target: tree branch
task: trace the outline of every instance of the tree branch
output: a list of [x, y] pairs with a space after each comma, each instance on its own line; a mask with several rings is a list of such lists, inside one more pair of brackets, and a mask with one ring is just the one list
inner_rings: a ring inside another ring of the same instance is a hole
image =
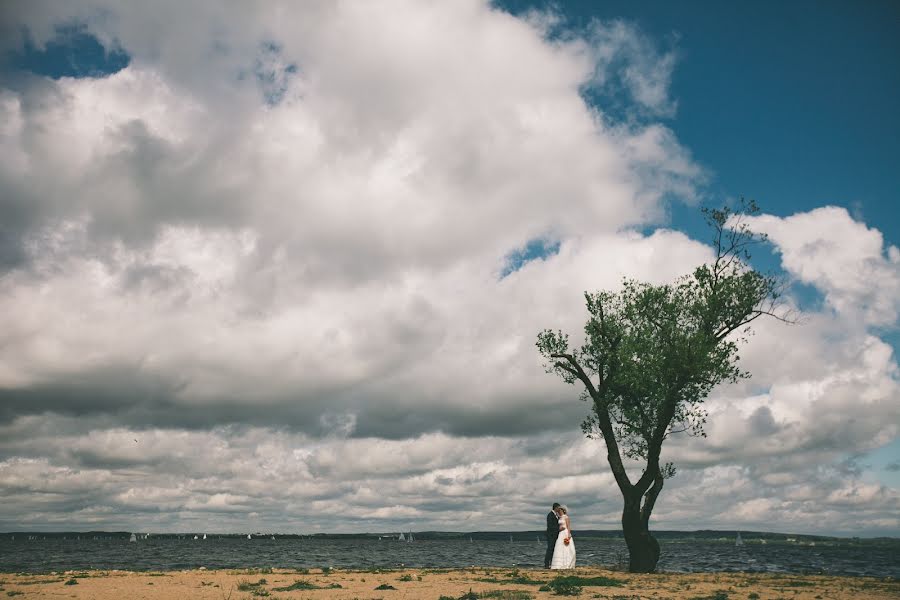
[[584, 371], [573, 355], [566, 353], [551, 353], [550, 358], [563, 358], [572, 366], [567, 366], [561, 363], [556, 363], [556, 364], [582, 381], [593, 398], [597, 395], [597, 391], [595, 387], [588, 376]]
[[600, 429], [607, 447], [608, 453], [607, 458], [618, 485], [623, 493], [629, 493], [633, 486], [623, 465], [619, 448], [611, 422], [607, 406], [586, 373], [573, 355], [566, 353], [551, 353], [549, 357], [565, 359], [571, 367], [565, 367], [566, 371], [570, 368], [573, 373], [585, 386], [593, 400], [595, 413], [597, 417], [597, 424]]

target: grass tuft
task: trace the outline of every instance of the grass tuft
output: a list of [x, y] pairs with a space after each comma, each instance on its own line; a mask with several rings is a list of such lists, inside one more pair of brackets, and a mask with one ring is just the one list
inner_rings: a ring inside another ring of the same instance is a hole
[[238, 591], [247, 592], [254, 592], [259, 591], [260, 587], [267, 584], [267, 581], [264, 579], [260, 579], [255, 583], [248, 580], [243, 579], [239, 581], [237, 587]]
[[698, 596], [693, 597], [689, 600], [728, 600], [729, 596], [728, 592], [721, 590], [714, 592], [712, 595]]
[[281, 587], [276, 587], [272, 589], [275, 591], [285, 591], [304, 590], [308, 590], [321, 589], [320, 587], [314, 584], [307, 580], [295, 580], [295, 582], [287, 586]]

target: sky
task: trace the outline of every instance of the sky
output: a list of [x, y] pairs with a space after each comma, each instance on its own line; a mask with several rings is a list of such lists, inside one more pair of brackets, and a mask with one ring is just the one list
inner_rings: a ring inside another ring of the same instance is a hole
[[751, 379], [715, 389], [708, 400], [707, 438], [675, 436], [661, 457], [678, 467], [657, 501], [652, 529], [737, 529], [837, 535], [900, 536], [900, 376], [897, 359], [900, 300], [900, 114], [900, 12], [892, 2], [682, 3], [421, 1], [125, 4], [103, 0], [3, 3], [0, 24], [0, 530], [53, 530], [350, 532], [536, 530], [552, 501], [568, 504], [575, 529], [618, 529], [622, 505], [600, 441], [584, 438], [579, 425], [588, 411], [577, 390], [545, 373], [534, 341], [543, 328], [567, 330], [577, 340], [586, 317], [582, 292], [618, 288], [624, 277], [664, 284], [713, 256], [698, 208], [754, 198], [763, 210], [750, 224], [770, 238], [753, 263], [791, 281], [786, 302], [801, 315], [796, 325], [761, 321], [739, 355]]

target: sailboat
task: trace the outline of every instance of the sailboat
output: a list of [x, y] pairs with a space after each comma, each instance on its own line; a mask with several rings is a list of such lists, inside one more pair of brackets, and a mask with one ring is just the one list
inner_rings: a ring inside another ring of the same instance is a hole
[[738, 532], [737, 535], [735, 545], [737, 546], [741, 546], [743, 545], [743, 541], [741, 537], [740, 532]]
[[398, 541], [405, 541], [405, 536], [402, 532], [399, 534]]
[[207, 536], [208, 535], [204, 534], [202, 539], [205, 540], [207, 539]]
[[412, 532], [409, 532], [408, 539], [407, 537], [407, 542], [413, 542], [414, 540]]
[[469, 542], [472, 543], [473, 541], [472, 537], [470, 536], [469, 538]]
[[247, 539], [252, 539], [251, 536], [251, 534], [248, 534], [247, 537]]
[[130, 537], [129, 542], [136, 542], [136, 535], [133, 533], [131, 533]]
[[509, 539], [510, 543], [513, 543], [513, 536], [511, 535], [510, 534]]

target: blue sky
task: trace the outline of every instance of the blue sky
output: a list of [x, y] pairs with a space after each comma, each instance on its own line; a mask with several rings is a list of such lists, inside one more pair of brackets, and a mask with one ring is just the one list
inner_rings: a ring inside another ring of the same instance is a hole
[[[666, 448], [680, 468], [655, 516], [662, 529], [739, 528], [868, 535], [899, 532], [900, 440], [896, 437], [899, 261], [883, 252], [899, 243], [900, 145], [900, 8], [894, 2], [408, 2], [397, 0], [397, 11], [373, 11], [371, 3], [339, 3], [329, 12], [289, 3], [282, 14], [263, 4], [188, 3], [173, 23], [163, 6], [76, 0], [66, 4], [23, 2], [4, 42], [0, 68], [0, 156], [0, 328], [18, 341], [0, 348], [0, 501], [0, 528], [87, 523], [96, 528], [307, 531], [307, 511], [341, 513], [346, 530], [458, 529], [485, 518], [484, 506], [504, 502], [497, 528], [527, 528], [550, 496], [565, 496], [585, 527], [617, 528], [619, 501], [600, 446], [579, 432], [585, 406], [570, 389], [542, 372], [533, 336], [544, 327], [581, 331], [584, 289], [613, 288], [624, 275], [663, 282], [686, 272], [706, 256], [705, 248], [666, 227], [705, 242], [708, 235], [694, 201], [715, 206], [742, 196], [756, 200], [769, 220], [774, 249], [794, 254], [812, 283], [793, 287], [810, 319], [804, 326], [763, 328], [742, 353], [754, 374], [751, 385], [710, 397], [709, 439], [675, 438]], [[627, 78], [630, 69], [663, 93], [662, 101], [648, 104]], [[549, 30], [525, 17], [531, 8], [554, 11], [561, 21]], [[637, 234], [629, 229], [662, 205], [669, 212]], [[584, 100], [599, 109], [613, 127], [598, 127]], [[758, 266], [776, 268], [778, 255], [760, 251]], [[557, 482], [557, 457], [564, 457], [572, 476]], [[859, 223], [882, 232], [886, 244], [875, 243]], [[834, 250], [830, 231], [841, 231], [848, 244]], [[610, 47], [619, 63], [602, 63]]]
[[120, 49], [107, 49], [91, 34], [82, 26], [69, 25], [56, 28], [57, 36], [41, 47], [37, 47], [29, 34], [25, 34], [25, 42], [21, 48], [8, 51], [5, 57], [6, 66], [9, 71], [23, 71], [47, 76], [56, 79], [63, 77], [97, 77], [113, 73], [127, 66], [129, 62], [128, 54]]
[[[656, 1], [634, 2], [612, 0], [601, 2], [501, 2], [497, 4], [516, 13], [532, 7], [558, 6], [568, 23], [580, 28], [592, 19], [628, 19], [638, 24], [663, 50], [674, 49], [678, 56], [670, 92], [679, 106], [669, 123], [680, 140], [713, 175], [706, 192], [710, 201], [743, 195], [757, 200], [764, 211], [783, 216], [827, 204], [842, 205], [880, 229], [890, 243], [900, 242], [900, 64], [900, 4], [890, 1], [854, 2], [821, 1], [763, 2]], [[694, 230], [698, 223], [694, 212], [675, 209], [672, 225]]]

